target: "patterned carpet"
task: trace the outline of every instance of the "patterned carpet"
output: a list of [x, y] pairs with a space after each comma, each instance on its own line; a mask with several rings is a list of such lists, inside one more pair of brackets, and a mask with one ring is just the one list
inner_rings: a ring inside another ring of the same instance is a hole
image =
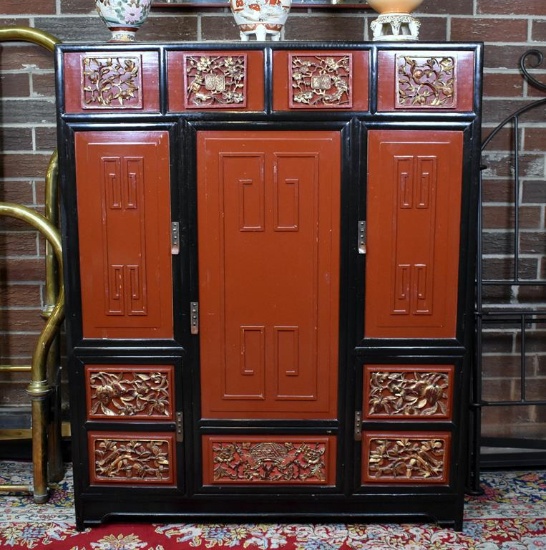
[[[546, 550], [546, 472], [485, 472], [482, 476], [483, 496], [466, 498], [464, 531], [460, 533], [428, 524], [300, 524], [296, 525], [258, 524], [110, 524], [79, 532], [75, 528], [72, 504], [72, 478], [70, 470], [63, 481], [55, 486], [48, 505], [35, 505], [31, 497], [0, 495], [0, 549], [101, 550], [163, 550], [201, 548], [242, 548], [272, 550], [444, 550], [448, 549], [503, 550]], [[0, 461], [0, 483], [29, 484], [31, 479], [31, 464]]]

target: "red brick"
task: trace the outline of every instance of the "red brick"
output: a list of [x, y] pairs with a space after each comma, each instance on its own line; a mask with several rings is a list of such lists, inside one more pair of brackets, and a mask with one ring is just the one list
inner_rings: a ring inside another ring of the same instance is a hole
[[1, 129], [0, 140], [1, 149], [4, 151], [12, 151], [31, 150], [33, 146], [32, 137], [32, 130], [29, 128], [14, 128], [8, 127]]
[[486, 73], [483, 80], [484, 86], [484, 95], [488, 97], [523, 97], [524, 82], [520, 74], [500, 73]]
[[[2, 44], [2, 54], [0, 57], [0, 70], [23, 70], [28, 66], [32, 66], [38, 69], [47, 69], [52, 70], [54, 67], [54, 59], [52, 53], [38, 45], [19, 42], [6, 42]], [[21, 22], [16, 24], [25, 24]]]
[[476, 0], [477, 4], [477, 12], [480, 14], [503, 15], [546, 15], [546, 6], [543, 0], [526, 0], [522, 1], [506, 0]]
[[527, 42], [528, 22], [526, 19], [505, 18], [486, 18], [474, 17], [470, 18], [460, 17], [453, 17], [451, 24], [451, 40], [478, 40], [488, 42]]
[[14, 15], [27, 14], [32, 15], [36, 14], [45, 15], [54, 15], [56, 12], [56, 4], [55, 0], [41, 0], [33, 2], [23, 2], [19, 0], [3, 0], [0, 4], [0, 15]]
[[14, 97], [30, 97], [30, 86], [28, 74], [16, 73], [5, 73], [0, 76], [0, 90], [3, 98]]
[[38, 151], [44, 150], [51, 151], [51, 152], [57, 148], [57, 140], [56, 127], [37, 127], [35, 131], [36, 143], [36, 147]]
[[37, 242], [35, 233], [25, 232], [23, 233], [0, 233], [0, 258], [3, 258], [17, 256], [36, 256], [37, 252]]
[[[0, 263], [0, 281], [35, 281], [40, 284], [44, 281], [45, 275], [45, 261], [42, 259], [18, 259], [4, 263]], [[26, 305], [33, 305], [32, 300]], [[35, 289], [38, 286], [33, 285]]]
[[55, 77], [54, 72], [50, 74], [32, 74], [32, 86], [33, 96], [48, 97], [55, 98]]
[[45, 322], [41, 315], [41, 309], [37, 307], [34, 309], [15, 309], [17, 308], [4, 309], [0, 311], [0, 331], [11, 331], [38, 332], [43, 329]]
[[[486, 205], [483, 210], [483, 227], [489, 229], [513, 229], [515, 224], [515, 208], [503, 205], [490, 206], [492, 205]], [[542, 226], [542, 209], [539, 207], [520, 207], [518, 211], [520, 217], [519, 222], [520, 228], [525, 229], [533, 228], [540, 229]]]
[[0, 195], [5, 202], [13, 202], [25, 205], [31, 205], [34, 199], [33, 196], [33, 191], [34, 187], [31, 181], [11, 181], [5, 180], [0, 182]]
[[5, 153], [0, 155], [0, 164], [3, 168], [3, 176], [8, 178], [21, 177], [25, 178], [32, 177], [44, 177], [49, 160], [49, 155], [42, 153], [33, 154], [29, 153], [15, 154]]
[[537, 20], [532, 20], [532, 24], [531, 39], [535, 42], [546, 42], [546, 20]]

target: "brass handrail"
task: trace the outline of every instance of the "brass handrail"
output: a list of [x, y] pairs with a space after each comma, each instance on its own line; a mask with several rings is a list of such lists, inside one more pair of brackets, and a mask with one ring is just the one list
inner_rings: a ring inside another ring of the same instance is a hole
[[[39, 336], [32, 358], [31, 367], [31, 381], [27, 389], [32, 402], [32, 435], [33, 447], [32, 454], [34, 474], [34, 499], [38, 502], [45, 502], [48, 496], [47, 485], [47, 461], [46, 457], [47, 441], [47, 398], [51, 390], [47, 377], [47, 358], [51, 345], [55, 339], [64, 317], [64, 289], [62, 284], [56, 304]], [[42, 215], [24, 206], [17, 204], [0, 202], [0, 215], [13, 217], [28, 223], [40, 232], [48, 241], [52, 247], [62, 274], [62, 247], [59, 231]], [[0, 486], [0, 491], [5, 492], [14, 491], [12, 486]]]
[[[46, 457], [49, 449], [49, 479], [62, 480], [62, 462], [60, 449], [61, 437], [59, 391], [54, 396], [56, 402], [53, 408], [54, 422], [49, 422], [49, 395], [56, 384], [60, 354], [57, 336], [62, 320], [64, 308], [64, 294], [62, 281], [57, 274], [62, 269], [59, 236], [55, 228], [58, 226], [58, 188], [57, 184], [58, 164], [58, 156], [56, 150], [50, 158], [45, 181], [45, 218], [21, 205], [0, 202], [2, 214], [25, 220], [46, 236], [46, 280], [45, 303], [42, 315], [47, 321], [36, 346], [31, 365], [0, 365], [0, 372], [31, 372], [31, 382], [27, 390], [32, 402], [33, 482], [33, 487], [9, 485], [0, 485], [0, 492], [33, 492], [35, 502], [45, 502], [48, 497], [47, 489], [48, 481], [48, 463]], [[0, 41], [18, 41], [34, 43], [53, 53], [55, 45], [61, 41], [49, 33], [35, 28], [19, 26], [0, 27]]]

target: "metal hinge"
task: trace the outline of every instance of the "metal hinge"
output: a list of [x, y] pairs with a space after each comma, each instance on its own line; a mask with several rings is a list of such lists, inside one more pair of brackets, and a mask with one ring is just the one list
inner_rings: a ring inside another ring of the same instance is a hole
[[183, 420], [183, 413], [181, 412], [176, 412], [176, 441], [179, 442], [183, 442], [184, 437]]
[[174, 255], [178, 255], [180, 251], [180, 237], [179, 222], [171, 222], [171, 253]]
[[359, 254], [366, 254], [367, 250], [366, 249], [366, 221], [359, 221], [358, 224], [358, 250]]
[[191, 335], [195, 335], [199, 333], [199, 302], [190, 302], [190, 317]]
[[361, 441], [362, 439], [362, 415], [361, 411], [356, 411], [355, 413], [354, 424], [354, 440], [357, 441]]

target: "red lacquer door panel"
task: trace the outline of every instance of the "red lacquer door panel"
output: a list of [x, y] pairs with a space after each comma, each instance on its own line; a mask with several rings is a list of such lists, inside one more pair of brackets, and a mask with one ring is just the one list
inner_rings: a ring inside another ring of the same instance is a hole
[[367, 242], [365, 320], [365, 336], [383, 338], [455, 338], [457, 314], [459, 239], [460, 225], [463, 137], [461, 132], [377, 130], [369, 132], [368, 156], [369, 168], [367, 199]]
[[173, 336], [172, 285], [172, 267], [170, 237], [170, 187], [168, 134], [162, 131], [144, 132], [79, 132], [75, 137], [77, 192], [83, 331], [84, 338], [167, 338]]
[[338, 341], [340, 137], [337, 132], [200, 132], [198, 138], [198, 206], [202, 411], [204, 418], [335, 418], [337, 413], [337, 385]]

